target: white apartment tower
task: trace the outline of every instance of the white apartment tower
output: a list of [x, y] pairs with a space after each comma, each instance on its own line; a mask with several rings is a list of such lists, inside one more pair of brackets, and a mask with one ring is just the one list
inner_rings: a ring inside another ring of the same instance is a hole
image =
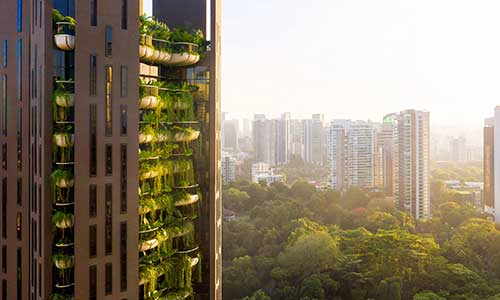
[[412, 214], [415, 219], [424, 219], [430, 217], [430, 152], [430, 148], [429, 144], [430, 136], [430, 121], [429, 112], [413, 110], [405, 110], [396, 115], [394, 122], [395, 126], [393, 145], [393, 181], [394, 194], [399, 208]]
[[227, 184], [236, 180], [236, 159], [233, 157], [228, 153], [223, 152], [222, 154], [221, 163], [221, 172], [223, 183]]
[[330, 125], [327, 137], [328, 151], [329, 181], [330, 187], [336, 190], [344, 191], [354, 186], [366, 188], [370, 188], [374, 186], [374, 165], [373, 161], [374, 141], [374, 128], [371, 122], [345, 120], [333, 120]]

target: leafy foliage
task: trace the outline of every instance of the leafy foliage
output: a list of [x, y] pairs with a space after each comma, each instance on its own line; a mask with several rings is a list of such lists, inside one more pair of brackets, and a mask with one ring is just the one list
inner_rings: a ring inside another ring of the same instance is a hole
[[224, 299], [272, 299], [303, 300], [307, 299], [366, 300], [464, 300], [497, 299], [500, 292], [500, 232], [492, 222], [468, 204], [445, 201], [434, 213], [434, 218], [426, 221], [416, 221], [408, 214], [397, 209], [392, 199], [380, 194], [371, 194], [359, 189], [353, 189], [341, 195], [333, 191], [317, 190], [306, 182], [297, 181], [292, 186], [273, 184], [269, 187], [242, 181], [232, 183], [223, 189], [223, 205], [236, 213], [236, 219], [223, 223], [223, 252], [224, 266], [223, 279]]

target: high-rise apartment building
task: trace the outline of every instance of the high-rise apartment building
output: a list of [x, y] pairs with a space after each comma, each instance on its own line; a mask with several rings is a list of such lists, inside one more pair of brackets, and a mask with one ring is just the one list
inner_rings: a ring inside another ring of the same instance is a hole
[[263, 162], [272, 166], [286, 164], [289, 160], [289, 149], [290, 127], [290, 113], [284, 113], [280, 119], [267, 119], [265, 115], [257, 114], [254, 116], [253, 129], [254, 158], [255, 162]]
[[222, 138], [223, 140], [222, 145], [223, 143], [223, 149], [231, 149], [235, 151], [239, 150], [238, 138], [239, 140], [239, 121], [236, 119], [232, 119], [230, 120], [225, 120], [223, 124], [222, 124], [224, 129]]
[[[54, 0], [44, 1], [10, 0], [0, 2], [0, 99], [1, 151], [0, 294], [2, 300], [91, 299], [131, 299], [186, 298], [194, 295], [200, 299], [221, 299], [220, 231], [221, 221], [220, 186], [220, 0], [176, 0], [154, 1], [153, 14], [160, 23], [142, 16], [142, 3], [138, 0], [112, 0], [100, 1]], [[188, 24], [201, 32], [180, 30]]]
[[385, 116], [382, 123], [377, 125], [375, 130], [374, 155], [373, 159], [374, 167], [374, 187], [382, 189], [389, 195], [392, 195], [393, 169], [392, 146], [393, 148], [394, 128], [394, 122], [395, 114], [392, 114]]
[[295, 157], [299, 157], [303, 159], [303, 151], [304, 145], [303, 147], [304, 133], [304, 120], [296, 119], [292, 119], [290, 122], [290, 139], [289, 144], [290, 149], [289, 149], [291, 157], [293, 156]]
[[321, 114], [313, 114], [311, 119], [307, 119], [303, 121], [304, 126], [303, 135], [303, 147], [304, 149], [302, 158], [305, 162], [317, 164], [322, 164], [324, 158], [325, 138], [323, 126], [324, 120], [324, 116]]
[[276, 138], [276, 163], [279, 165], [287, 164], [289, 162], [290, 154], [289, 150], [290, 146], [290, 127], [291, 113], [283, 113], [280, 119], [278, 119], [276, 127], [277, 131]]
[[449, 159], [454, 162], [462, 162], [467, 160], [467, 150], [466, 141], [464, 137], [450, 137], [449, 140]]
[[497, 175], [500, 169], [500, 106], [496, 106], [494, 114], [494, 117], [485, 120], [484, 133], [484, 156], [483, 160], [484, 166], [484, 203], [486, 211], [494, 215], [496, 223], [500, 223], [500, 176]]
[[328, 153], [329, 183], [330, 187], [340, 191], [344, 191], [354, 186], [366, 188], [370, 188], [374, 186], [373, 161], [374, 137], [374, 128], [372, 123], [362, 121], [340, 120], [333, 120], [330, 125], [328, 137]]
[[395, 128], [393, 144], [393, 191], [399, 208], [412, 214], [417, 219], [426, 218], [430, 218], [430, 159], [429, 154], [430, 126], [429, 113], [424, 111], [410, 110], [405, 110], [397, 114], [394, 120]]
[[227, 184], [236, 180], [236, 159], [226, 152], [222, 152], [221, 167], [221, 174], [223, 183]]
[[266, 119], [265, 115], [259, 115], [255, 114], [253, 122], [253, 130], [254, 160], [256, 162], [264, 162], [271, 165], [276, 165], [276, 124], [275, 120], [270, 120]]
[[247, 118], [243, 118], [245, 119], [242, 119], [242, 127], [241, 134], [243, 138], [251, 138], [252, 135], [251, 120]]

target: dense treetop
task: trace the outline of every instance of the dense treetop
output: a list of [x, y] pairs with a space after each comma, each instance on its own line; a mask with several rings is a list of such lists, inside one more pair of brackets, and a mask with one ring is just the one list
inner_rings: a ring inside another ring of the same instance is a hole
[[441, 185], [432, 192], [441, 200], [435, 209], [431, 220], [416, 222], [411, 216], [395, 207], [393, 199], [379, 193], [371, 193], [358, 189], [351, 189], [343, 195], [330, 190], [320, 191], [305, 182], [299, 181], [290, 186], [279, 183], [268, 186], [241, 181], [223, 188], [223, 207], [236, 212], [236, 220], [224, 222], [223, 231], [223, 298], [227, 300], [239, 299], [252, 300], [311, 300], [315, 299], [357, 300], [500, 300], [500, 231], [486, 216], [467, 204], [454, 201], [453, 193]]

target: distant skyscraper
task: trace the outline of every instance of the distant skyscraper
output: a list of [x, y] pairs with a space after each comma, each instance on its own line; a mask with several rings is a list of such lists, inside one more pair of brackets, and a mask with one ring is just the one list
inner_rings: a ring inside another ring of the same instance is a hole
[[485, 120], [484, 135], [484, 200], [486, 211], [494, 215], [496, 223], [500, 223], [500, 176], [498, 176], [500, 169], [500, 106], [496, 106], [494, 117]]
[[392, 153], [394, 129], [394, 122], [395, 114], [391, 114], [384, 117], [383, 123], [378, 125], [375, 131], [374, 162], [374, 186], [385, 190], [388, 195], [392, 195], [393, 169], [393, 162]]
[[467, 160], [467, 152], [466, 141], [464, 137], [450, 137], [449, 142], [449, 159], [454, 162], [462, 162]]
[[270, 164], [271, 166], [288, 163], [289, 159], [289, 146], [290, 124], [290, 113], [286, 113], [279, 119], [266, 119], [264, 115], [255, 115], [253, 123], [254, 158], [256, 162], [264, 162]]
[[372, 123], [362, 121], [340, 120], [333, 120], [330, 126], [328, 137], [329, 184], [331, 188], [342, 191], [354, 186], [369, 188], [374, 185], [373, 165], [374, 131]]
[[312, 119], [308, 120], [304, 120], [303, 140], [304, 148], [302, 157], [305, 162], [319, 164], [323, 164], [324, 148], [324, 143], [325, 145], [323, 129], [324, 116], [321, 114], [313, 114]]
[[264, 115], [255, 115], [253, 123], [253, 132], [254, 154], [254, 158], [255, 162], [264, 162], [272, 165], [276, 165], [276, 124], [275, 120], [270, 120], [266, 119]]
[[227, 112], [221, 112], [221, 146], [223, 148], [225, 148], [225, 130], [224, 125], [227, 118]]
[[238, 144], [239, 132], [239, 121], [234, 119], [232, 120], [225, 120], [223, 124], [224, 131], [223, 132], [223, 142], [224, 140], [223, 147], [226, 149], [238, 150], [239, 148]]
[[290, 125], [291, 113], [283, 113], [281, 117], [277, 122], [277, 126], [276, 127], [277, 131], [276, 138], [276, 164], [280, 165], [282, 164], [286, 164], [289, 162], [290, 152], [289, 154], [290, 132]]
[[292, 156], [299, 157], [303, 158], [304, 138], [304, 120], [302, 120], [294, 119], [290, 121], [290, 138], [289, 145], [290, 149], [289, 149], [291, 157]]
[[222, 153], [221, 166], [221, 171], [222, 175], [223, 183], [227, 184], [235, 180], [236, 178], [236, 160], [232, 156], [227, 153]]
[[430, 218], [430, 183], [429, 179], [430, 165], [429, 151], [430, 129], [430, 118], [428, 112], [413, 110], [406, 110], [399, 113], [395, 118], [395, 127], [393, 151], [394, 178], [394, 193], [399, 208], [412, 214], [417, 219]]
[[242, 137], [245, 138], [251, 138], [252, 134], [252, 128], [251, 120], [247, 118], [244, 118], [242, 121]]

